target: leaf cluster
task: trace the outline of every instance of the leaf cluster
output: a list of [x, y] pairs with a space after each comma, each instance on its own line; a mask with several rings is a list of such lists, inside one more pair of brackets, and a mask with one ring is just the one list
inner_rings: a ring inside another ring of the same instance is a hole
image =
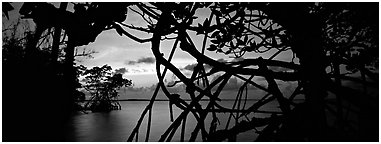
[[116, 97], [117, 95], [117, 90], [118, 90], [122, 87], [127, 87], [132, 85], [132, 81], [124, 78], [123, 79], [122, 74], [118, 73], [114, 73], [110, 70], [112, 70], [111, 66], [110, 66], [106, 64], [101, 67], [94, 67], [90, 69], [88, 69], [82, 66], [79, 67], [79, 71], [78, 73], [83, 76], [85, 76], [83, 80], [85, 83], [84, 87], [86, 87], [84, 88], [93, 94], [93, 95], [111, 97]]

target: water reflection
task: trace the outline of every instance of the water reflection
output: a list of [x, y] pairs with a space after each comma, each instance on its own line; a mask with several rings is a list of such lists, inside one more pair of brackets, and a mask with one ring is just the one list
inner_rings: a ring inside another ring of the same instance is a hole
[[[73, 116], [71, 124], [72, 129], [68, 130], [67, 139], [69, 141], [92, 142], [121, 142], [126, 141], [133, 128], [134, 128], [143, 110], [149, 102], [146, 101], [121, 101], [122, 110], [118, 110], [107, 113], [91, 113], [87, 114], [79, 113]], [[153, 109], [151, 133], [149, 141], [157, 141], [161, 135], [171, 123], [170, 122], [168, 107], [168, 101], [156, 101]], [[193, 130], [196, 124], [196, 119], [192, 116], [188, 116], [187, 122], [185, 139], [189, 139], [190, 134]], [[253, 141], [253, 138], [257, 135], [252, 131], [239, 135], [237, 140], [242, 141]], [[147, 120], [145, 119], [141, 126], [139, 134], [139, 141], [144, 141], [145, 139], [146, 126]], [[224, 128], [226, 123], [228, 114], [226, 113], [218, 113], [221, 125], [218, 128]], [[173, 138], [173, 141], [180, 141], [180, 130], [178, 130]], [[177, 109], [174, 109], [174, 119], [180, 114], [181, 110]], [[229, 101], [222, 102], [224, 106], [228, 106], [235, 102]], [[209, 128], [209, 124], [211, 120], [211, 116], [206, 119], [206, 128]], [[269, 109], [277, 109], [277, 105], [272, 103]], [[200, 135], [196, 141], [201, 141]], [[207, 105], [207, 102], [203, 103]]]

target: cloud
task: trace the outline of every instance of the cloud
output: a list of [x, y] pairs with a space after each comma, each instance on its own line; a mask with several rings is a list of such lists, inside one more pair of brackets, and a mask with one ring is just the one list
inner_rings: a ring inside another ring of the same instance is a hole
[[291, 70], [291, 69], [283, 67], [275, 66], [268, 66], [268, 70], [269, 69], [276, 72], [282, 72]]
[[228, 61], [222, 58], [221, 58], [216, 60], [219, 62], [226, 62]]
[[127, 65], [134, 65], [138, 62], [134, 61], [126, 60], [125, 63]]
[[154, 61], [156, 61], [154, 57], [142, 57], [137, 60], [135, 61], [128, 60], [124, 62], [126, 63], [124, 64], [129, 65], [144, 64], [152, 64], [156, 62]]
[[156, 73], [155, 69], [145, 68], [127, 68], [124, 70], [126, 70], [124, 74], [129, 75], [135, 75], [146, 74], [150, 74], [155, 75]]
[[[184, 70], [193, 71], [194, 69], [197, 65], [197, 63], [192, 63], [194, 64], [189, 64], [184, 67], [185, 68], [180, 68], [180, 70]], [[213, 67], [207, 64], [202, 65], [204, 66], [205, 70], [208, 70], [212, 68]]]
[[115, 73], [118, 74], [123, 74], [129, 71], [125, 68], [118, 68], [120, 69], [115, 69]]
[[[192, 63], [194, 64], [189, 64], [185, 66], [182, 68], [180, 68], [180, 70], [184, 70], [193, 71], [194, 69], [197, 65], [197, 63]], [[213, 66], [206, 64], [202, 65], [204, 66], [205, 70], [209, 70], [213, 68]], [[215, 61], [223, 63], [227, 62], [228, 61], [222, 58], [218, 59]]]
[[195, 64], [189, 64], [187, 65], [183, 68], [182, 69], [186, 70], [193, 71], [194, 69], [197, 65], [197, 63], [193, 63]]
[[266, 81], [265, 77], [260, 77], [255, 80], [257, 81]]
[[143, 71], [139, 69], [138, 69], [130, 69], [130, 72], [135, 73], [139, 73]]
[[238, 57], [240, 58], [235, 58], [231, 61], [233, 62], [237, 62], [242, 61], [245, 59], [242, 57]]
[[139, 59], [138, 59], [137, 63], [155, 63], [155, 61], [156, 61], [154, 57], [143, 57]]

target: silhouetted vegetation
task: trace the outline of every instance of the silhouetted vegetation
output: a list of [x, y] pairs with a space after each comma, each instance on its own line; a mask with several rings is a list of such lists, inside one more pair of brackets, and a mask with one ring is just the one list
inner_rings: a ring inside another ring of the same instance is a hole
[[[244, 132], [255, 131], [256, 135], [255, 141], [378, 141], [378, 96], [369, 95], [370, 87], [378, 91], [378, 33], [378, 3], [211, 3], [207, 2], [187, 3], [75, 3], [74, 12], [66, 11], [67, 3], [61, 3], [61, 7], [57, 8], [47, 3], [25, 3], [19, 13], [36, 22], [36, 31], [27, 35], [25, 42], [19, 43], [15, 40], [3, 39], [3, 69], [3, 112], [4, 140], [9, 141], [53, 141], [62, 140], [59, 133], [51, 134], [50, 130], [57, 132], [64, 129], [62, 124], [73, 108], [78, 82], [74, 65], [75, 47], [91, 43], [104, 30], [115, 29], [118, 34], [127, 37], [140, 43], [151, 43], [151, 48], [156, 60], [156, 69], [159, 82], [150, 101], [127, 140], [132, 141], [139, 141], [138, 136], [143, 119], [147, 119], [147, 125], [145, 141], [149, 141], [152, 121], [152, 108], [159, 90], [163, 91], [170, 101], [170, 106], [183, 110], [175, 119], [171, 109], [169, 113], [172, 123], [158, 141], [171, 141], [175, 133], [180, 129], [180, 141], [185, 141], [185, 135], [189, 135], [188, 141], [195, 141], [199, 135], [202, 141], [237, 141], [237, 135]], [[92, 85], [93, 99], [107, 99], [116, 97], [116, 88], [130, 83], [118, 74], [110, 75], [108, 66], [87, 70], [89, 86]], [[190, 76], [184, 75], [171, 61], [177, 48], [190, 55], [198, 61]], [[225, 107], [220, 104], [220, 93], [232, 77], [244, 81], [238, 89], [233, 107]], [[177, 93], [168, 91], [169, 86], [164, 83], [164, 76], [169, 69], [179, 80], [175, 84], [183, 83], [192, 101], [186, 101]], [[127, 11], [141, 16], [146, 26], [138, 27], [124, 22], [126, 18]], [[52, 45], [47, 47], [49, 51], [44, 51], [38, 43], [44, 34], [52, 34], [51, 28], [55, 28]], [[206, 50], [241, 59], [230, 62], [215, 60], [205, 54]], [[281, 81], [297, 83], [292, 94], [287, 95], [277, 86]], [[162, 40], [173, 42], [173, 47], [169, 56], [164, 56], [160, 48]], [[193, 116], [197, 121], [192, 133], [185, 134], [186, 119]], [[260, 109], [274, 101], [280, 105], [277, 111], [261, 111]], [[263, 91], [265, 95], [251, 95], [246, 91], [249, 84]], [[151, 34], [149, 38], [141, 38], [129, 33], [129, 29]], [[56, 55], [60, 55], [57, 45], [65, 45], [63, 62], [58, 60]], [[226, 124], [219, 123], [219, 113], [228, 113], [228, 120]], [[246, 105], [246, 100], [254, 96], [260, 99], [251, 105]], [[259, 85], [253, 77], [262, 77], [266, 82], [266, 86]], [[207, 18], [201, 19], [198, 14], [199, 9], [207, 10]], [[31, 135], [21, 139], [14, 136], [21, 131]], [[289, 60], [276, 59], [281, 54], [287, 54], [293, 59]], [[95, 102], [93, 107], [109, 107], [113, 105]], [[204, 37], [201, 44], [195, 44], [194, 36]], [[210, 99], [205, 107], [201, 107], [200, 99]], [[360, 89], [349, 84], [344, 84], [344, 81], [361, 85]], [[58, 29], [63, 29], [68, 38], [60, 39], [62, 32]], [[255, 58], [245, 57], [251, 53], [262, 55]], [[29, 123], [23, 125], [25, 117], [32, 118]], [[301, 103], [295, 101], [295, 96], [305, 100]], [[209, 116], [211, 119], [209, 128], [205, 125]], [[288, 71], [275, 71], [276, 67]], [[211, 81], [207, 76], [217, 76]], [[19, 102], [16, 106], [9, 102]], [[18, 115], [21, 111], [27, 115]], [[162, 72], [160, 66], [166, 67]], [[206, 70], [205, 65], [212, 67]], [[258, 117], [258, 112], [264, 115]], [[38, 128], [40, 133], [34, 133]], [[19, 92], [20, 86], [24, 91]]]
[[[84, 51], [80, 54], [74, 47], [88, 44], [94, 41], [95, 37], [110, 26], [110, 22], [97, 20], [99, 16], [84, 22], [80, 12], [82, 9], [76, 7], [74, 12], [67, 11], [67, 2], [61, 3], [58, 9], [51, 4], [43, 2], [37, 3], [22, 3], [19, 13], [23, 19], [33, 19], [34, 25], [25, 24], [26, 20], [20, 20], [20, 22], [9, 28], [3, 26], [3, 97], [4, 117], [3, 122], [4, 126], [3, 141], [65, 141], [65, 132], [69, 128], [65, 125], [72, 113], [77, 107], [76, 100], [84, 96], [77, 89], [81, 86], [78, 82], [74, 58], [76, 56], [89, 56], [93, 51]], [[3, 13], [7, 16], [9, 11], [13, 10], [12, 3], [5, 2], [3, 6], [8, 8], [3, 9]], [[99, 14], [98, 7], [95, 6], [93, 12]], [[96, 25], [90, 25], [93, 21], [97, 21]]]
[[[340, 81], [348, 80], [365, 84], [370, 80], [373, 85], [378, 85], [377, 74], [373, 71], [378, 63], [378, 20], [377, 16], [378, 8], [370, 3], [140, 3], [130, 9], [143, 17], [147, 23], [146, 27], [140, 27], [119, 23], [126, 28], [152, 33], [153, 37], [146, 39], [138, 39], [117, 26], [117, 31], [139, 42], [151, 42], [151, 47], [156, 59], [159, 82], [151, 102], [146, 108], [138, 122], [128, 141], [137, 140], [139, 128], [144, 117], [148, 117], [148, 124], [146, 136], [146, 142], [149, 137], [152, 112], [152, 105], [159, 89], [163, 90], [172, 103], [184, 111], [174, 120], [158, 141], [171, 141], [174, 134], [182, 124], [180, 141], [184, 141], [184, 128], [187, 117], [191, 115], [195, 117], [198, 123], [191, 134], [189, 141], [195, 141], [200, 132], [203, 141], [235, 141], [238, 134], [251, 130], [256, 130], [258, 134], [257, 141], [377, 141], [377, 131], [378, 120], [377, 109], [378, 103], [371, 103], [379, 97], [372, 97], [367, 94], [365, 85], [363, 90], [356, 89], [348, 85], [342, 85]], [[221, 91], [232, 76], [245, 81], [238, 90], [234, 107], [228, 108], [219, 105], [218, 97]], [[198, 62], [190, 77], [185, 76], [170, 62], [176, 47], [194, 57]], [[182, 100], [178, 94], [168, 92], [163, 77], [168, 70], [175, 74], [181, 83], [186, 84], [186, 90], [192, 99], [189, 103]], [[252, 85], [266, 92], [259, 101], [250, 106], [242, 105], [247, 97], [246, 85]], [[280, 112], [274, 112], [266, 117], [256, 117], [250, 114], [261, 113], [258, 109], [265, 106], [272, 101], [278, 101]], [[206, 50], [244, 59], [234, 62], [220, 62], [212, 59], [204, 54]], [[297, 87], [291, 95], [284, 95], [278, 86], [279, 80], [297, 82]], [[173, 50], [168, 59], [161, 54], [160, 47], [160, 41], [173, 40]], [[224, 129], [217, 129], [218, 121], [217, 112], [231, 113]], [[272, 60], [280, 54], [291, 50], [293, 57], [291, 61]], [[255, 59], [244, 58], [247, 53], [271, 53], [269, 57], [259, 57]], [[196, 47], [191, 33], [204, 36], [202, 47]], [[209, 15], [206, 19], [198, 20], [197, 9], [209, 9]], [[267, 86], [263, 87], [255, 82], [254, 76], [263, 77], [267, 82]], [[354, 126], [351, 118], [346, 117], [344, 113], [356, 114], [358, 124]], [[210, 101], [206, 108], [202, 108], [198, 102], [203, 98], [208, 98]], [[207, 77], [218, 72], [224, 73], [217, 79], [210, 81]], [[212, 117], [211, 126], [206, 129], [205, 124], [207, 116]], [[360, 69], [361, 79], [354, 78], [352, 74]], [[306, 99], [302, 104], [294, 101], [295, 96]], [[277, 67], [289, 70], [287, 71], [272, 71]], [[360, 112], [352, 112], [351, 108], [359, 108]], [[162, 72], [158, 65], [163, 65], [166, 69]], [[205, 69], [204, 64], [211, 66], [210, 70]], [[345, 74], [340, 65], [346, 66]], [[265, 126], [259, 132], [256, 128]], [[202, 86], [195, 84], [202, 81]], [[335, 95], [328, 98], [328, 93]], [[195, 24], [196, 19], [202, 23]], [[231, 118], [236, 122], [231, 124]], [[299, 61], [293, 61], [297, 57]]]
[[118, 73], [111, 73], [111, 66], [105, 65], [101, 67], [94, 67], [90, 69], [86, 69], [85, 67], [81, 67], [82, 70], [81, 75], [86, 77], [83, 80], [85, 83], [83, 87], [91, 94], [91, 97], [87, 103], [85, 104], [83, 109], [86, 110], [88, 109], [94, 112], [105, 112], [113, 110], [120, 110], [121, 107], [118, 101], [118, 90], [122, 87], [127, 87], [132, 85], [132, 81], [122, 77], [122, 74]]

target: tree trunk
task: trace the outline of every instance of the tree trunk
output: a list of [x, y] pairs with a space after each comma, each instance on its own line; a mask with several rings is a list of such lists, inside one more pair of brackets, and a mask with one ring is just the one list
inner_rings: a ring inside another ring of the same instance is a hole
[[65, 91], [65, 101], [66, 107], [65, 109], [67, 110], [66, 114], [70, 114], [74, 107], [74, 96], [76, 88], [75, 86], [76, 82], [76, 76], [74, 66], [74, 55], [75, 43], [74, 39], [70, 36], [68, 38], [68, 42], [67, 47], [65, 50], [66, 55], [65, 56], [64, 71]]
[[[59, 25], [58, 24], [55, 28], [53, 39], [52, 50], [52, 61], [51, 59], [53, 68], [55, 71], [57, 67], [57, 61], [59, 53], [59, 48], [61, 35], [62, 27]], [[60, 6], [59, 11], [65, 11], [67, 7], [68, 3], [66, 2], [61, 2]]]
[[[303, 86], [306, 93], [306, 112], [302, 114], [303, 121], [307, 124], [304, 128], [306, 136], [303, 140], [314, 141], [324, 141], [326, 137], [325, 135], [326, 131], [326, 121], [324, 107], [324, 98], [326, 95], [325, 81], [328, 79], [325, 76], [324, 55], [322, 47], [322, 37], [320, 19], [314, 16], [307, 11], [308, 3], [273, 3], [262, 9], [273, 19], [285, 28], [286, 28], [288, 33], [292, 34], [292, 40], [291, 45], [293, 51], [300, 60], [301, 69], [300, 73], [302, 78]], [[298, 135], [287, 134], [293, 137], [299, 139]]]

